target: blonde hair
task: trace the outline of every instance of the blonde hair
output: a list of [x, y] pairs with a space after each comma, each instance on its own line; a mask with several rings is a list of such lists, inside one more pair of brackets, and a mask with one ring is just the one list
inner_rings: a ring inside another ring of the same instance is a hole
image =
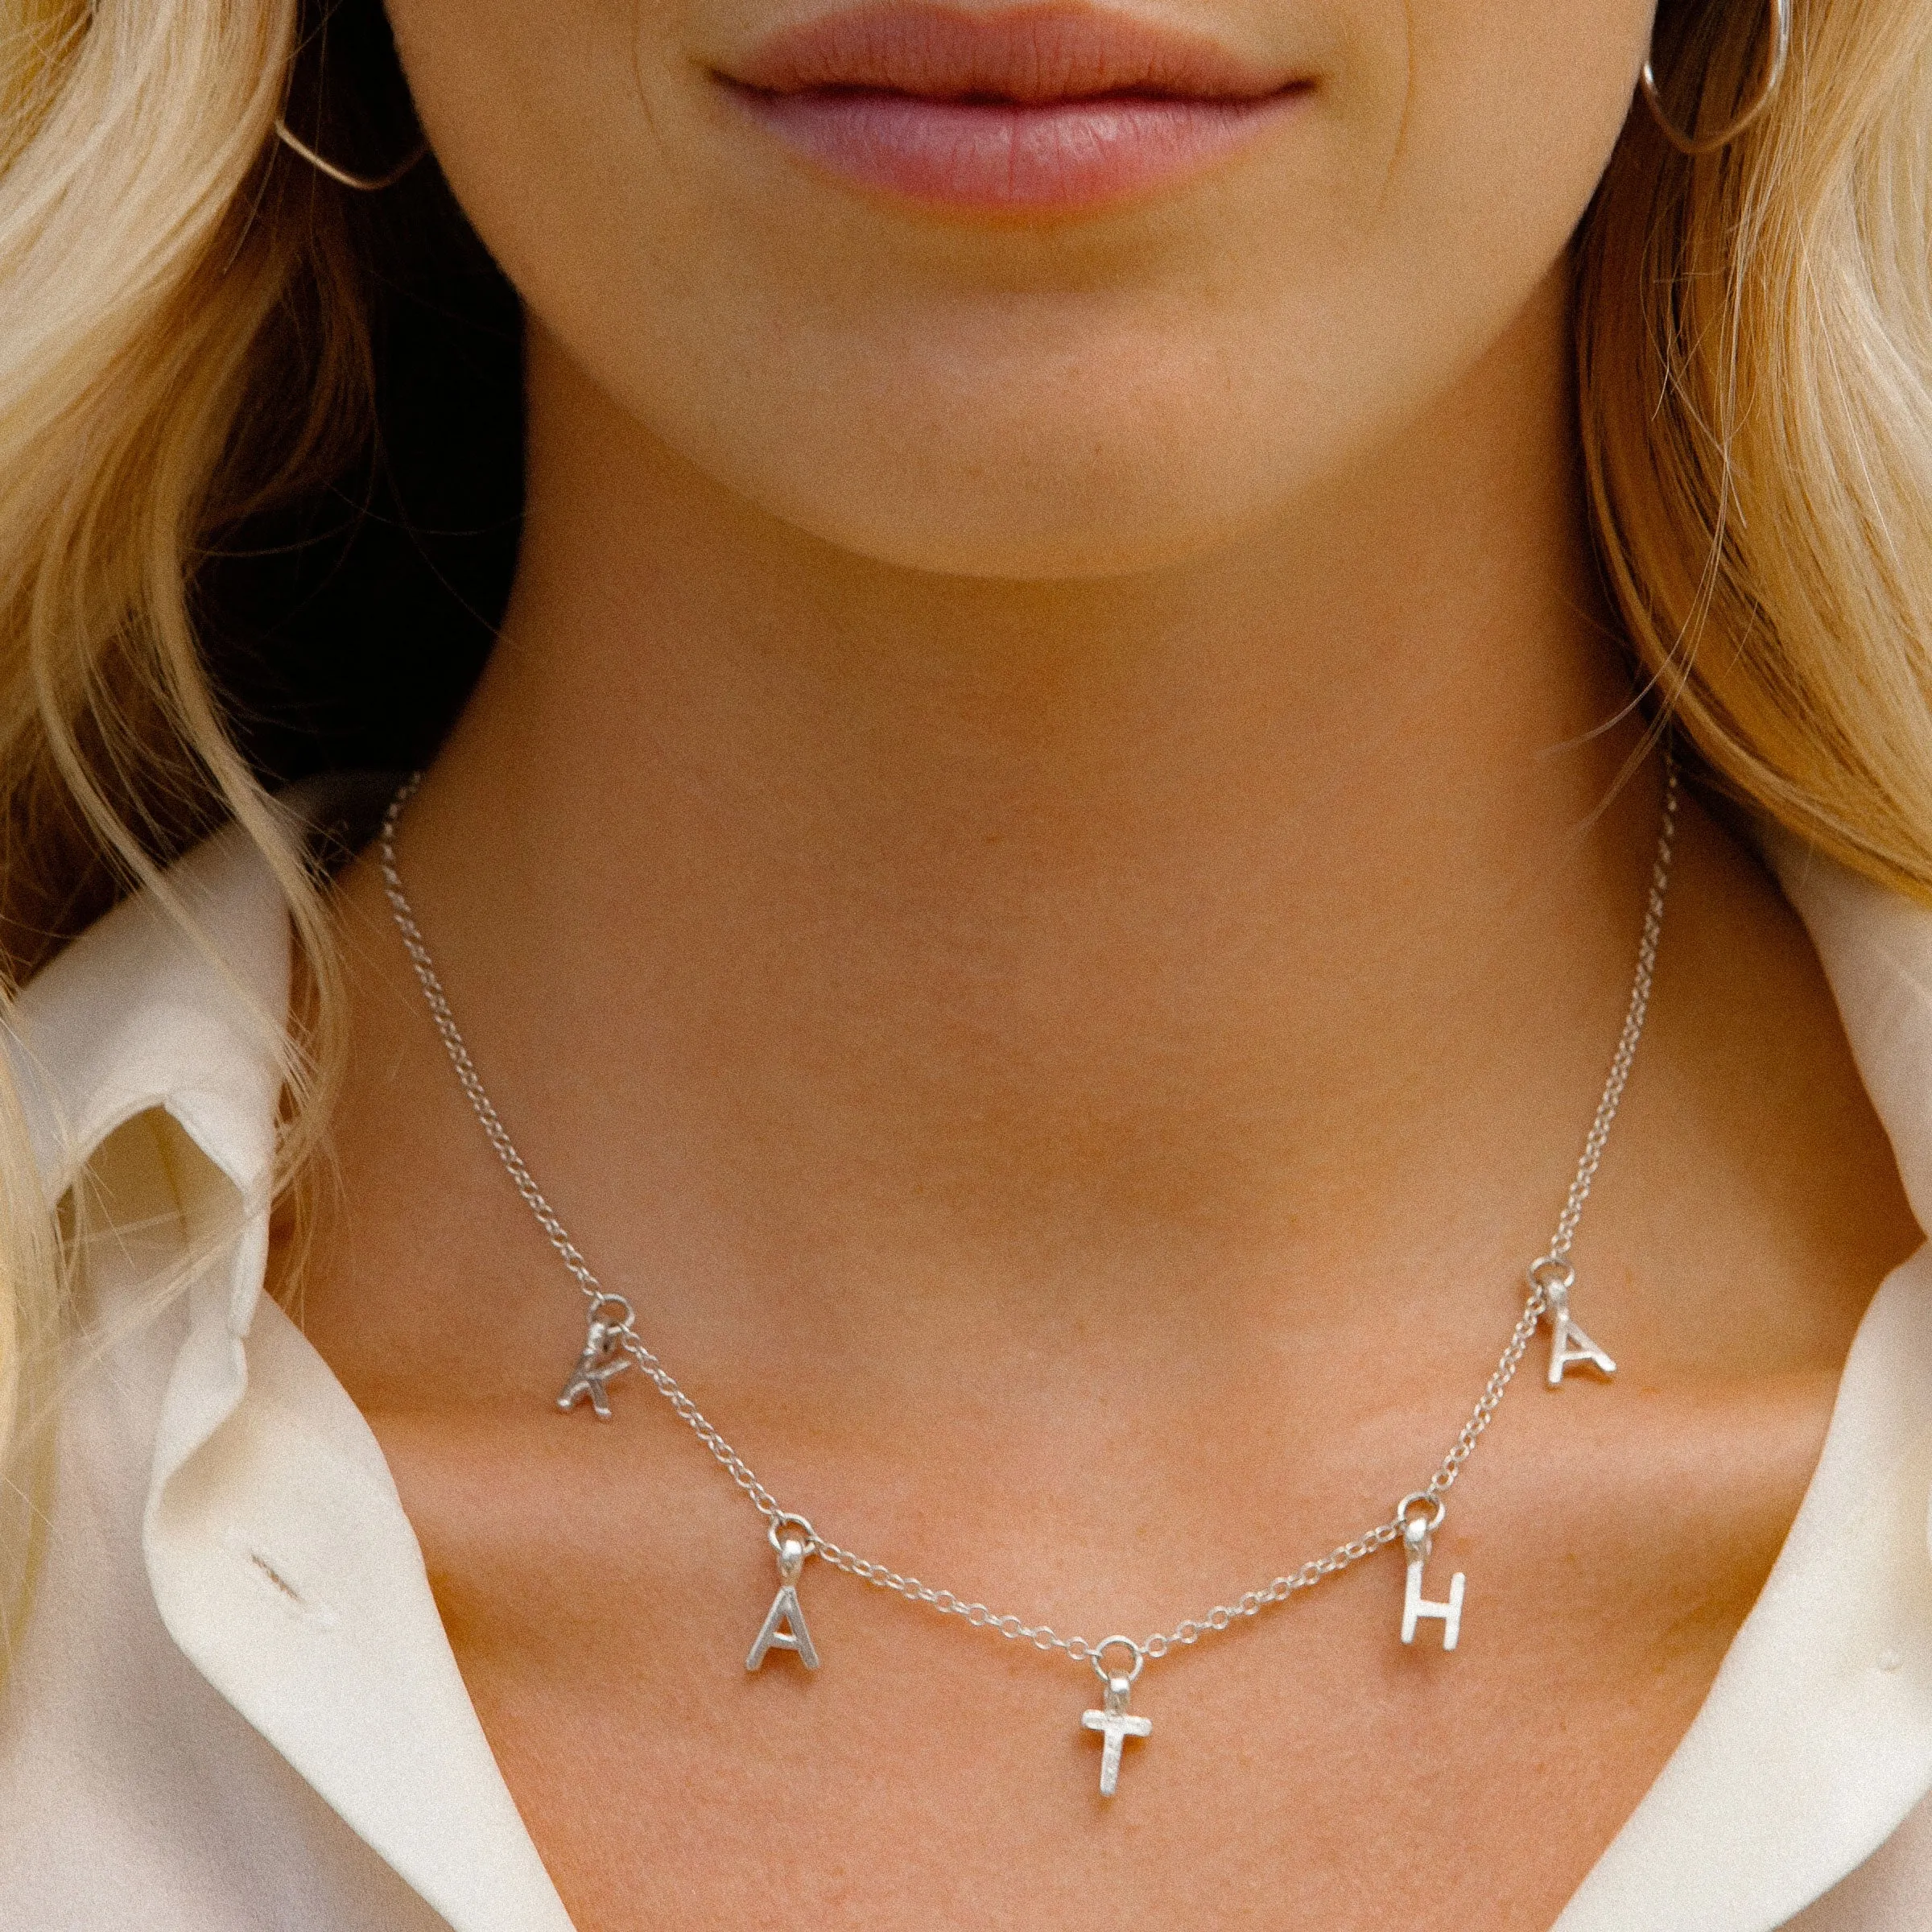
[[[208, 824], [236, 821], [275, 868], [316, 994], [312, 1026], [287, 1043], [292, 1167], [326, 1067], [337, 999], [320, 890], [233, 742], [198, 644], [189, 597], [208, 535], [291, 481], [345, 460], [343, 401], [364, 387], [367, 367], [346, 232], [309, 181], [298, 197], [271, 131], [300, 23], [295, 0], [10, 0], [0, 60], [0, 768], [10, 842], [0, 873], [0, 950], [11, 982]], [[1722, 155], [1686, 161], [1636, 112], [1576, 243], [1579, 415], [1587, 481], [1603, 563], [1638, 659], [1710, 772], [1776, 819], [1872, 877], [1932, 903], [1932, 14], [1887, 0], [1802, 4], [1791, 69], [1772, 111]], [[35, 1178], [17, 1096], [0, 1069], [0, 1445], [19, 1492], [42, 1443], [67, 1248]], [[1666, 32], [1661, 61], [1679, 114], [1721, 123], [1756, 85], [1767, 29], [1761, 0], [1732, 0]]]
[[[11, 0], [0, 53], [0, 774], [7, 845], [0, 865], [0, 961], [6, 996], [66, 938], [132, 886], [166, 892], [163, 863], [215, 823], [233, 821], [266, 856], [287, 898], [315, 992], [313, 1025], [284, 1046], [291, 1096], [312, 1097], [338, 1004], [320, 898], [278, 813], [237, 752], [200, 656], [189, 599], [207, 535], [275, 488], [278, 469], [328, 460], [338, 397], [353, 393], [361, 345], [326, 229], [280, 221], [265, 159], [297, 26], [297, 0]], [[16, 1087], [0, 1068], [0, 1665], [31, 1574], [72, 1228], [43, 1198]], [[270, 446], [237, 436], [246, 405], [291, 390], [271, 360], [288, 346], [291, 303], [306, 279], [312, 288], [314, 403], [279, 424]]]
[[[1639, 122], [1621, 144], [1579, 241], [1576, 321], [1583, 449], [1600, 552], [1632, 643], [1683, 736], [1727, 788], [1847, 865], [1896, 890], [1932, 903], [1932, 10], [1881, 0], [1819, 0], [1800, 10], [1792, 69], [1771, 113], [1728, 152], [1688, 163]], [[1672, 51], [1705, 76], [1705, 115], [1719, 124], [1755, 87], [1768, 27], [1762, 0], [1735, 0]]]

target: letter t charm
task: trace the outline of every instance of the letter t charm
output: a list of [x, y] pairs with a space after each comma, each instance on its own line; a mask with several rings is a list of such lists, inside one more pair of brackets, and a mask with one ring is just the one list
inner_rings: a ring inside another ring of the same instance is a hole
[[1143, 1739], [1151, 1734], [1151, 1719], [1131, 1713], [1127, 1708], [1132, 1680], [1127, 1674], [1111, 1674], [1107, 1677], [1103, 1708], [1087, 1710], [1083, 1715], [1083, 1728], [1102, 1734], [1103, 1752], [1099, 1787], [1100, 1796], [1110, 1798], [1115, 1794], [1121, 1761], [1123, 1742], [1128, 1737]]

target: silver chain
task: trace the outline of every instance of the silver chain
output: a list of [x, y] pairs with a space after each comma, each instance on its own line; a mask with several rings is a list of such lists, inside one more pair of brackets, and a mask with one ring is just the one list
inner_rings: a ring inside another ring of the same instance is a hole
[[782, 1529], [798, 1532], [808, 1553], [861, 1581], [968, 1624], [1080, 1662], [1093, 1662], [1104, 1651], [1131, 1646], [1140, 1659], [1155, 1660], [1250, 1618], [1402, 1540], [1405, 1521], [1417, 1505], [1429, 1505], [1439, 1525], [1447, 1495], [1496, 1414], [1548, 1308], [1547, 1286], [1574, 1281], [1568, 1257], [1632, 1069], [1647, 1016], [1674, 845], [1678, 790], [1677, 762], [1666, 745], [1662, 815], [1634, 976], [1623, 1028], [1578, 1166], [1546, 1252], [1528, 1269], [1528, 1294], [1505, 1348], [1470, 1414], [1425, 1487], [1405, 1496], [1393, 1517], [1229, 1602], [1139, 1641], [1112, 1637], [1097, 1645], [963, 1598], [848, 1550], [815, 1532], [807, 1518], [786, 1509], [637, 1332], [632, 1302], [603, 1286], [526, 1166], [483, 1084], [452, 1011], [431, 952], [404, 890], [394, 850], [395, 828], [421, 778], [413, 776], [392, 799], [378, 836], [380, 869], [394, 919], [456, 1078], [493, 1150], [551, 1247], [586, 1298], [588, 1318], [602, 1324], [763, 1517], [775, 1544]]
[[1674, 848], [1678, 778], [1675, 760], [1666, 746], [1665, 755], [1665, 799], [1637, 960], [1622, 1031], [1584, 1148], [1545, 1259], [1565, 1265], [1624, 1093], [1646, 1021]]

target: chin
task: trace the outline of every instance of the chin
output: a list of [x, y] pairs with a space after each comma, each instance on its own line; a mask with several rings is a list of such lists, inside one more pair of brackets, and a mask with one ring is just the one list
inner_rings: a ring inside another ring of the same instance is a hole
[[1279, 511], [1274, 493], [1230, 488], [1229, 478], [1202, 475], [1199, 467], [1176, 462], [1173, 450], [1150, 452], [1143, 465], [1120, 479], [1097, 483], [1089, 467], [1041, 464], [1037, 450], [1014, 456], [1008, 488], [953, 472], [939, 477], [873, 467], [861, 488], [833, 493], [822, 488], [753, 488], [757, 507], [848, 553], [904, 569], [950, 576], [1018, 581], [1089, 580], [1155, 572], [1207, 555], [1267, 525]]
[[946, 503], [927, 498], [910, 518], [882, 503], [838, 518], [791, 516], [797, 526], [850, 553], [898, 568], [937, 575], [1017, 582], [1067, 582], [1136, 576], [1179, 566], [1221, 549], [1269, 520], [1263, 510], [1245, 520], [1209, 521], [1158, 506], [1138, 506], [1128, 516], [1055, 514], [1044, 504], [1032, 512], [1018, 506], [1009, 514], [990, 514], [984, 502], [970, 505], [971, 516], [947, 517]]
[[[855, 386], [828, 388], [815, 407], [793, 385], [786, 439], [722, 437], [684, 443], [684, 456], [762, 511], [850, 554], [907, 569], [989, 580], [1072, 580], [1133, 575], [1193, 561], [1267, 526], [1296, 494], [1335, 461], [1347, 428], [1276, 398], [1230, 406], [1229, 397], [1198, 384], [1126, 380], [1090, 368], [1079, 384], [1017, 378], [1010, 365], [982, 383], [902, 386], [889, 399]], [[1292, 436], [1268, 427], [1285, 420], [1298, 425]]]

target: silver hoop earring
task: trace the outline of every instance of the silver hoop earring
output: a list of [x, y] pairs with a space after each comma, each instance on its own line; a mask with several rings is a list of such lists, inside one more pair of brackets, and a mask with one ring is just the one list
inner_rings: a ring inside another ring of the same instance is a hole
[[1781, 86], [1789, 64], [1794, 32], [1793, 0], [1771, 0], [1773, 37], [1770, 56], [1763, 85], [1756, 99], [1739, 117], [1723, 130], [1706, 136], [1686, 135], [1671, 122], [1656, 85], [1652, 59], [1647, 57], [1641, 72], [1641, 91], [1660, 128], [1674, 147], [1689, 156], [1702, 156], [1721, 151], [1756, 122], [1769, 109]]
[[275, 123], [275, 135], [284, 146], [325, 177], [345, 187], [361, 192], [379, 192], [398, 184], [426, 155], [429, 149], [427, 138], [420, 139], [400, 163], [377, 177], [360, 175], [333, 164], [295, 134], [280, 114]]

